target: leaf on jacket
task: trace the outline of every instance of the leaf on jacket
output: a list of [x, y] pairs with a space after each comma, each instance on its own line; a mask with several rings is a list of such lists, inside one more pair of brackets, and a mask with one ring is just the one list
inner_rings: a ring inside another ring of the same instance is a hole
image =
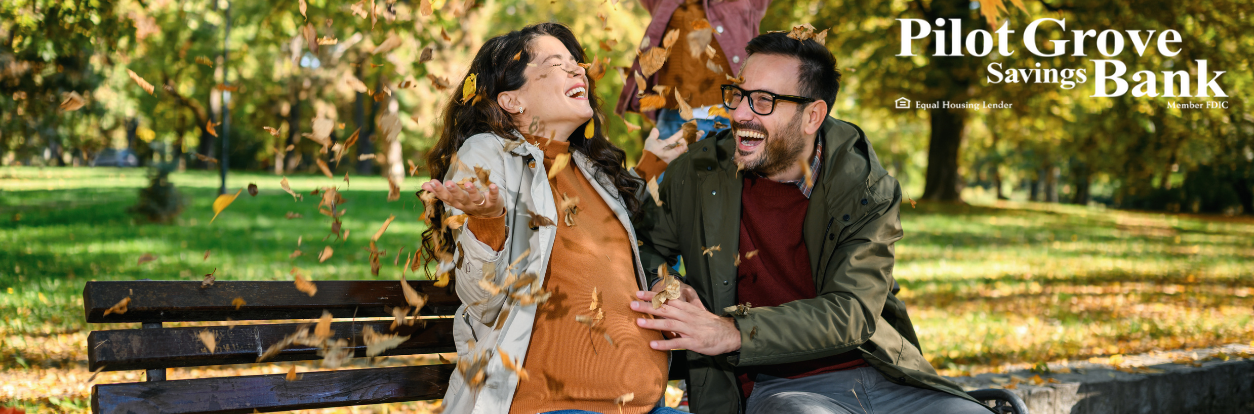
[[651, 301], [654, 309], [659, 308], [669, 300], [680, 298], [681, 284], [678, 279], [673, 276], [669, 273], [669, 269], [664, 262], [663, 264], [659, 265], [658, 274], [662, 276], [662, 282], [664, 287], [663, 291], [656, 293]]
[[330, 338], [332, 333], [331, 330], [331, 313], [324, 310], [321, 318], [318, 318], [318, 324], [314, 326], [314, 336], [321, 338]]
[[139, 257], [137, 261], [137, 265], [141, 265], [144, 263], [154, 261], [156, 260], [155, 256], [150, 253], [145, 253]]
[[579, 211], [578, 202], [579, 204], [579, 197], [568, 197], [566, 193], [562, 191], [558, 209], [558, 210], [564, 214], [563, 222], [568, 226], [575, 226], [575, 218]]
[[479, 181], [484, 187], [486, 190], [492, 183], [490, 176], [491, 170], [482, 167], [478, 165], [474, 165], [474, 170], [475, 174]]
[[320, 263], [324, 262], [332, 256], [334, 252], [331, 246], [324, 246], [324, 248], [319, 254], [318, 258]]
[[751, 303], [745, 302], [747, 303], [725, 307], [723, 310], [725, 312], [732, 316], [737, 316], [742, 317], [747, 315], [748, 310], [752, 307]]
[[664, 202], [660, 199], [659, 190], [659, 186], [655, 176], [646, 183], [646, 187], [648, 192], [655, 202], [658, 207], [662, 206]]
[[206, 329], [198, 332], [197, 337], [211, 354], [215, 353], [217, 344], [216, 338], [214, 334], [210, 331]]
[[674, 95], [679, 106], [679, 110], [681, 118], [687, 121], [693, 119], [693, 110], [691, 106], [685, 101], [679, 92], [678, 87], [674, 91]]
[[425, 304], [428, 299], [427, 295], [416, 291], [406, 280], [403, 273], [400, 279], [403, 294], [407, 303], [414, 308], [414, 313], [417, 314]]
[[[717, 51], [714, 49], [712, 45], [706, 45], [705, 51], [705, 55], [710, 59], [714, 59], [717, 55]], [[721, 73], [721, 69], [720, 67], [720, 71]]]
[[716, 74], [720, 74], [724, 72], [722, 66], [717, 63], [712, 59], [707, 59], [706, 64], [705, 63], [707, 69]]
[[241, 297], [237, 297], [232, 300], [232, 304], [235, 308], [235, 310], [239, 310], [242, 306], [246, 305], [246, 301]]
[[519, 377], [520, 381], [529, 379], [527, 371], [522, 367], [522, 363], [520, 360], [516, 360], [512, 358], [502, 349], [498, 345], [497, 352], [502, 362], [504, 368], [516, 373]]
[[119, 314], [124, 314], [128, 311], [128, 306], [131, 301], [131, 297], [127, 297], [116, 303], [114, 306], [113, 306], [105, 310], [103, 316], [106, 316], [114, 313]]
[[201, 289], [209, 286], [213, 286], [216, 279], [215, 275], [217, 268], [216, 268], [211, 272], [204, 275], [202, 282]]
[[295, 277], [294, 284], [297, 290], [307, 294], [311, 297], [315, 295], [317, 290], [316, 286], [313, 282], [306, 280], [297, 268], [293, 268], [292, 273]]
[[754, 326], [751, 330], [749, 334], [749, 337], [751, 340], [755, 338], [757, 331], [757, 326]]
[[757, 255], [759, 251], [760, 250], [752, 250], [754, 251], [747, 252], [745, 255], [745, 260], [750, 259]]
[[569, 153], [563, 153], [557, 155], [554, 160], [550, 169], [549, 169], [547, 178], [551, 180], [559, 173], [568, 167], [569, 163], [571, 157]]
[[367, 325], [363, 330], [363, 340], [367, 347], [366, 354], [367, 357], [374, 357], [388, 350], [397, 348], [404, 342], [410, 338], [410, 336], [400, 336], [397, 334], [383, 334], [375, 332], [372, 326]]
[[138, 85], [144, 90], [151, 95], [153, 94], [155, 87], [134, 72], [128, 69], [127, 71], [130, 78]]
[[218, 196], [213, 203], [212, 207], [214, 212], [213, 218], [211, 218], [211, 222], [228, 206], [234, 201], [243, 190], [242, 189], [233, 195], [223, 194]]

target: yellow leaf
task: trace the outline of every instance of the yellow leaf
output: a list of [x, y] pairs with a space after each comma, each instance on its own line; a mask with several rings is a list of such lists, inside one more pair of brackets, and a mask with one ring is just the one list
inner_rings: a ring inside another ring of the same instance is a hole
[[216, 337], [211, 331], [207, 330], [202, 330], [197, 335], [200, 340], [206, 347], [211, 354], [216, 352]]
[[403, 273], [400, 280], [403, 294], [408, 304], [415, 309], [415, 314], [417, 314], [425, 304], [428, 298], [427, 295], [417, 292], [406, 280]]
[[212, 207], [215, 215], [211, 219], [211, 223], [215, 220], [218, 215], [234, 201], [243, 190], [241, 189], [233, 195], [223, 194], [218, 196], [213, 203]]
[[105, 310], [104, 317], [112, 313], [123, 314], [127, 313], [129, 303], [131, 302], [131, 297], [126, 297], [117, 303], [113, 306]]
[[586, 125], [584, 133], [584, 136], [587, 140], [593, 138], [595, 130], [594, 122], [590, 120]]
[[570, 153], [564, 153], [556, 156], [550, 169], [547, 174], [547, 178], [551, 180], [559, 173], [567, 167], [570, 159]]
[[333, 249], [329, 246], [325, 246], [323, 250], [319, 255], [319, 261], [320, 263], [324, 262], [328, 259], [333, 255]]
[[477, 88], [477, 75], [472, 73], [473, 74], [468, 75], [463, 85], [462, 92], [462, 104], [468, 102], [475, 96]]
[[448, 273], [445, 273], [440, 275], [438, 279], [432, 286], [439, 287], [446, 287], [450, 281]]
[[307, 280], [295, 269], [293, 269], [294, 274], [295, 278], [294, 284], [298, 290], [307, 294], [311, 297], [315, 295], [317, 290], [316, 285], [312, 282]]
[[294, 364], [287, 373], [285, 377], [286, 381], [293, 381], [297, 380], [297, 376], [296, 367]]
[[207, 132], [214, 137], [218, 137], [218, 135], [216, 131], [216, 125], [212, 120], [208, 120], [206, 125], [205, 128], [206, 132]]
[[232, 305], [235, 306], [235, 310], [239, 310], [242, 306], [246, 305], [246, 301], [241, 297], [237, 297], [232, 300]]
[[716, 105], [711, 107], [709, 111], [709, 116], [713, 117], [717, 116], [729, 119], [731, 118], [731, 116], [722, 105]]
[[662, 96], [654, 94], [649, 94], [641, 97], [639, 100], [640, 111], [648, 111], [665, 108], [666, 103], [666, 99]]
[[213, 62], [209, 59], [203, 56], [199, 56], [195, 58], [195, 62], [199, 64], [202, 64], [208, 67], [212, 68], [213, 66]]
[[319, 338], [328, 338], [332, 336], [331, 326], [332, 320], [332, 314], [324, 310], [322, 315], [316, 325], [314, 335]]

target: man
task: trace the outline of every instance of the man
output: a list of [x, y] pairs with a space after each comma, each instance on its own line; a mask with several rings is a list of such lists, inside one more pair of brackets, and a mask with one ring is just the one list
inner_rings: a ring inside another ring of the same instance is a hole
[[650, 202], [636, 228], [644, 267], [653, 271], [683, 255], [688, 276], [679, 298], [654, 309], [650, 300], [664, 286], [654, 283], [653, 292], [639, 292], [631, 307], [659, 318], [637, 320], [638, 325], [671, 334], [673, 339], [651, 342], [654, 349], [688, 349], [690, 407], [698, 413], [739, 413], [988, 412], [956, 385], [939, 376], [923, 356], [904, 304], [892, 294], [893, 243], [902, 237], [899, 215], [901, 193], [897, 183], [881, 166], [867, 138], [857, 126], [827, 116], [840, 86], [835, 57], [815, 40], [795, 40], [780, 32], [755, 37], [748, 45], [742, 84], [722, 86], [724, 102], [732, 115], [732, 129], [696, 143], [670, 165], [659, 192], [660, 206]]

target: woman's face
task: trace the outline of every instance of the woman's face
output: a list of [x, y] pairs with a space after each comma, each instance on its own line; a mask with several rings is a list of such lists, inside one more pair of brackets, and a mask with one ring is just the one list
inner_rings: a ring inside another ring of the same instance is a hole
[[517, 114], [518, 107], [511, 108], [510, 112], [515, 114], [520, 130], [527, 131], [535, 117], [552, 131], [572, 130], [590, 120], [594, 114], [590, 102], [586, 72], [562, 42], [553, 36], [543, 35], [532, 40], [530, 46], [532, 58], [524, 72], [527, 80], [523, 87], [514, 92], [519, 106], [526, 110], [521, 114]]

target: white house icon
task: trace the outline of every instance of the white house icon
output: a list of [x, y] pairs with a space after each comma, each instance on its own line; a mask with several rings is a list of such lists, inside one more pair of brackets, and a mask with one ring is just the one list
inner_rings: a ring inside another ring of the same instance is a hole
[[901, 109], [903, 108], [906, 109], [910, 108], [910, 105], [911, 101], [904, 97], [898, 98], [900, 99], [895, 100], [895, 107]]

